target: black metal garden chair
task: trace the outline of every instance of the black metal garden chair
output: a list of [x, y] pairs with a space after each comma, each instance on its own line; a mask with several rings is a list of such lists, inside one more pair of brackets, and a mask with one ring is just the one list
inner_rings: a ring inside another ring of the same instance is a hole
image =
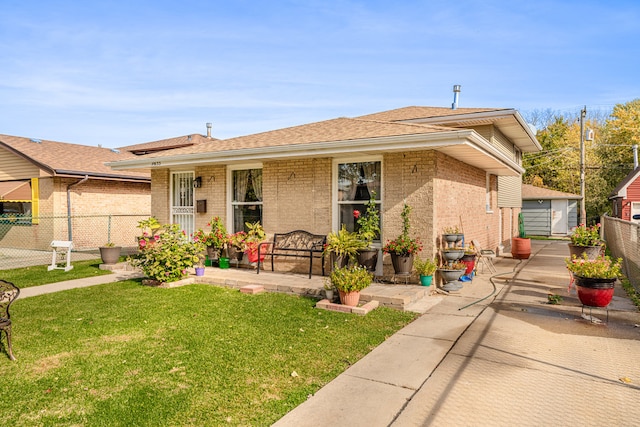
[[11, 328], [12, 324], [9, 309], [12, 302], [16, 300], [20, 293], [20, 289], [12, 283], [0, 279], [0, 341], [2, 337], [1, 331], [4, 331], [7, 337], [7, 352], [11, 360], [16, 360], [12, 352], [11, 337]]

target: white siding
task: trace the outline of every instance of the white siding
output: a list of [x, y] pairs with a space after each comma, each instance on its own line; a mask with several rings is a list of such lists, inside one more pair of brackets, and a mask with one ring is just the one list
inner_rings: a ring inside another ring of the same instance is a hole
[[517, 208], [522, 207], [522, 195], [521, 193], [522, 185], [520, 176], [513, 177], [511, 176], [498, 176], [498, 208]]
[[39, 177], [39, 168], [30, 162], [6, 150], [0, 149], [0, 180], [30, 179]]

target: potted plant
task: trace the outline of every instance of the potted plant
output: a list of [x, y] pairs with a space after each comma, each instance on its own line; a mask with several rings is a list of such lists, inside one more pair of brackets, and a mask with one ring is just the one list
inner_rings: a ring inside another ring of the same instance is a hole
[[443, 290], [450, 291], [456, 291], [462, 288], [462, 284], [458, 281], [463, 274], [464, 275], [467, 265], [460, 261], [457, 261], [452, 263], [441, 266], [438, 270], [439, 273], [445, 283], [442, 287]]
[[159, 283], [180, 280], [186, 276], [188, 270], [200, 261], [199, 255], [205, 250], [202, 243], [189, 240], [178, 224], [162, 225], [162, 231], [152, 236], [142, 236], [139, 240], [139, 253], [130, 259], [133, 266], [141, 268], [144, 274], [151, 279]]
[[325, 256], [330, 254], [332, 266], [336, 265], [341, 268], [349, 263], [355, 263], [359, 251], [366, 248], [367, 244], [359, 238], [357, 233], [348, 231], [343, 223], [341, 229], [337, 232], [333, 232], [329, 233], [324, 250]]
[[447, 246], [455, 246], [457, 242], [462, 240], [464, 236], [461, 230], [458, 226], [452, 226], [448, 227], [444, 227], [442, 237], [443, 242], [445, 242]]
[[565, 263], [573, 278], [572, 283], [575, 283], [578, 292], [578, 296], [583, 305], [595, 307], [604, 307], [609, 304], [613, 296], [615, 281], [622, 276], [621, 263], [623, 259], [619, 258], [614, 260], [608, 256], [601, 255], [594, 259], [590, 259], [585, 252], [581, 258], [574, 257], [565, 259]]
[[357, 210], [352, 211], [358, 227], [357, 232], [359, 238], [366, 243], [366, 247], [358, 251], [358, 263], [366, 268], [371, 272], [375, 271], [378, 257], [378, 249], [372, 247], [373, 240], [379, 238], [380, 230], [380, 219], [378, 209], [376, 203], [376, 193], [372, 192], [370, 200], [366, 204], [366, 210], [364, 214]]
[[427, 259], [423, 260], [419, 258], [415, 258], [413, 264], [417, 274], [419, 275], [421, 284], [424, 286], [430, 286], [432, 282], [433, 275], [437, 269], [437, 261], [435, 260]]
[[333, 285], [330, 280], [325, 280], [324, 285], [323, 284], [326, 299], [332, 302], [334, 298], [335, 287]]
[[340, 297], [341, 304], [352, 306], [357, 306], [360, 298], [360, 291], [366, 288], [372, 283], [373, 277], [364, 267], [357, 265], [350, 265], [344, 267], [334, 268], [330, 275], [331, 284], [338, 290]]
[[204, 261], [205, 263], [205, 257], [203, 253], [199, 254], [198, 255], [198, 260], [195, 265], [194, 264], [196, 276], [204, 276], [205, 266]]
[[383, 248], [383, 252], [390, 253], [395, 274], [402, 275], [410, 275], [412, 268], [414, 255], [422, 250], [422, 244], [419, 239], [410, 237], [409, 233], [410, 229], [410, 221], [409, 217], [411, 212], [411, 207], [405, 203], [401, 215], [403, 226], [402, 233], [395, 239], [387, 242]]
[[464, 248], [464, 253], [461, 259], [462, 262], [466, 264], [466, 269], [464, 275], [468, 275], [474, 270], [475, 266], [476, 258], [477, 254], [476, 253], [476, 249], [472, 243]]
[[583, 253], [587, 253], [588, 259], [594, 259], [601, 255], [604, 247], [604, 243], [601, 238], [600, 233], [600, 223], [588, 228], [585, 224], [581, 224], [577, 227], [573, 228], [570, 236], [571, 242], [569, 245], [570, 257], [582, 258]]
[[194, 240], [197, 240], [206, 245], [207, 254], [210, 260], [216, 260], [219, 258], [221, 250], [223, 249], [227, 241], [227, 232], [221, 218], [215, 215], [206, 227], [210, 227], [210, 231], [207, 232], [201, 229], [197, 230], [194, 234]]
[[[246, 222], [245, 226], [248, 230], [246, 234], [244, 242], [245, 250], [249, 262], [252, 263], [258, 262], [258, 245], [266, 239], [266, 233], [258, 220], [257, 222], [253, 223]], [[260, 262], [263, 262], [266, 251], [260, 254]]]
[[524, 221], [522, 213], [519, 213], [518, 217], [519, 231], [519, 237], [513, 237], [512, 240], [511, 253], [513, 258], [518, 259], [529, 259], [531, 252], [531, 242], [529, 238], [526, 238], [526, 234], [524, 226]]
[[103, 264], [107, 264], [110, 265], [115, 264], [118, 262], [121, 252], [121, 247], [116, 245], [112, 242], [108, 242], [99, 248], [100, 253]]
[[244, 231], [239, 231], [228, 236], [228, 254], [230, 259], [234, 259], [239, 262], [242, 260], [244, 252], [246, 248], [245, 241], [247, 237], [247, 233]]

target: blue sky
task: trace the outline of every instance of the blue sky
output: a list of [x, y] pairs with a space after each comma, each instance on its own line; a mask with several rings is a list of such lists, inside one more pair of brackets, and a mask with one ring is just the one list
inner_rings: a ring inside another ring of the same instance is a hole
[[309, 1], [179, 0], [129, 1], [0, 0], [0, 133], [106, 147], [122, 146], [194, 133], [206, 133], [205, 122], [213, 122], [213, 136], [225, 138], [344, 116], [354, 116], [411, 105], [452, 106], [452, 85], [461, 84], [460, 107], [515, 108], [525, 112], [550, 109], [574, 115], [585, 104], [588, 110], [603, 110], [640, 97], [640, 3], [635, 0], [584, 1], [443, 1], [313, 0]]

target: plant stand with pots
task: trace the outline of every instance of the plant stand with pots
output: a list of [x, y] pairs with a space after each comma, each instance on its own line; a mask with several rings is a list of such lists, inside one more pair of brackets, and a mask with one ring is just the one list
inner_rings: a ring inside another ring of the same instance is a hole
[[607, 322], [608, 320], [608, 307], [613, 297], [615, 281], [618, 279], [614, 278], [609, 279], [597, 278], [587, 278], [574, 275], [574, 283], [576, 286], [579, 300], [582, 304], [582, 312], [584, 315], [584, 308], [589, 307], [591, 319], [591, 308], [605, 308], [607, 315]]
[[440, 268], [438, 270], [442, 278], [445, 283], [442, 287], [442, 289], [448, 292], [457, 291], [463, 288], [462, 282], [459, 281], [460, 277], [465, 273], [465, 269], [454, 269]]

